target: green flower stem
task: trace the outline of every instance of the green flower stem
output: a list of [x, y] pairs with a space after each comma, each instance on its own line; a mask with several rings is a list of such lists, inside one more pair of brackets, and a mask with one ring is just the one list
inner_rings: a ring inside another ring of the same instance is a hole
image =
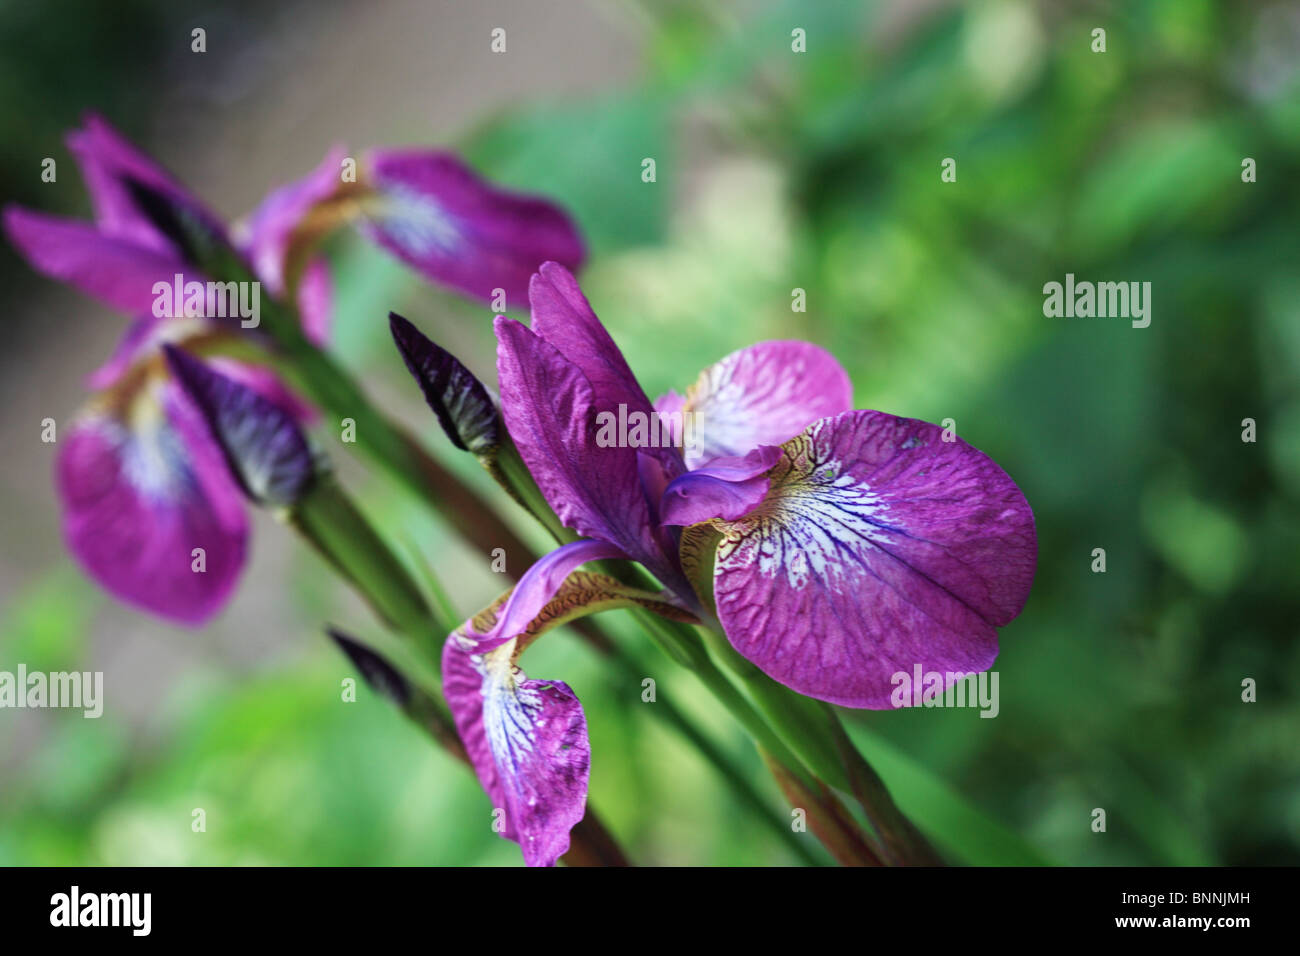
[[852, 743], [833, 709], [827, 704], [801, 695], [771, 679], [756, 666], [736, 652], [714, 620], [703, 631], [707, 646], [741, 682], [758, 707], [781, 736], [818, 777], [835, 787], [852, 793], [883, 842], [888, 862], [912, 865], [938, 865], [943, 861], [925, 838], [895, 804], [883, 781]]
[[289, 520], [366, 600], [380, 619], [392, 630], [407, 637], [435, 669], [440, 667], [442, 643], [454, 626], [438, 619], [398, 558], [377, 534], [332, 477], [324, 474], [290, 511]]
[[[656, 699], [653, 711], [678, 730], [718, 772], [731, 787], [740, 802], [749, 807], [796, 856], [809, 865], [820, 865], [821, 861], [783, 818], [773, 808], [770, 802], [755, 789], [746, 773], [720, 748], [708, 737], [696, 728], [689, 718], [666, 699]], [[610, 656], [617, 662], [624, 674], [634, 678], [639, 674], [638, 663], [617, 645], [613, 645]]]
[[691, 627], [661, 618], [648, 611], [634, 608], [634, 614], [658, 646], [674, 657], [684, 653], [687, 657], [687, 666], [749, 733], [751, 737], [804, 786], [811, 787], [816, 785], [816, 779], [773, 730], [743, 694], [713, 663]]
[[840, 864], [848, 866], [882, 866], [882, 855], [877, 848], [832, 791], [823, 784], [814, 791], [803, 786], [789, 774], [787, 770], [760, 747], [760, 752], [771, 773], [793, 807], [805, 810], [807, 825]]

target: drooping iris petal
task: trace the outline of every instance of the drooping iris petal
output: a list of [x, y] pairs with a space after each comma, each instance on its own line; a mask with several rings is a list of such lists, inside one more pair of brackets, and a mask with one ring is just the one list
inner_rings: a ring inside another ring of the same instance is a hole
[[500, 444], [501, 419], [496, 405], [486, 387], [459, 360], [423, 335], [412, 323], [395, 313], [390, 313], [390, 330], [408, 370], [416, 380], [427, 403], [437, 416], [444, 431], [456, 447], [477, 454], [487, 453]]
[[579, 540], [559, 547], [535, 562], [521, 578], [495, 615], [495, 621], [490, 631], [471, 633], [481, 648], [489, 649], [524, 632], [545, 606], [556, 596], [567, 577], [582, 564], [591, 561], [627, 557], [616, 547], [603, 541]]
[[1014, 482], [987, 456], [962, 441], [944, 442], [938, 426], [876, 412], [855, 411], [819, 421], [784, 445], [784, 456], [771, 471], [771, 491], [758, 509], [736, 522], [713, 522], [723, 535], [715, 556], [713, 583], [718, 616], [734, 647], [771, 677], [804, 694], [846, 706], [888, 709], [893, 675], [902, 672], [974, 673], [990, 667], [997, 654], [996, 628], [1016, 617], [1027, 597], [1035, 570], [1036, 540], [1032, 511]]
[[783, 456], [778, 446], [761, 446], [742, 458], [716, 458], [697, 470], [679, 476], [665, 490], [659, 507], [661, 522], [666, 525], [685, 526], [717, 518], [737, 520], [756, 508], [768, 492], [770, 482], [765, 473]]
[[167, 198], [177, 207], [200, 220], [217, 235], [225, 234], [219, 219], [165, 170], [133, 145], [97, 114], [86, 116], [83, 128], [71, 132], [66, 140], [80, 167], [94, 208], [96, 224], [105, 235], [128, 240], [159, 253], [176, 253], [173, 243], [139, 207], [137, 198], [128, 184], [131, 180]]
[[763, 342], [736, 351], [705, 369], [688, 392], [681, 412], [697, 416], [695, 428], [699, 441], [685, 449], [686, 464], [693, 469], [713, 458], [744, 455], [759, 444], [777, 445], [793, 437], [814, 421], [852, 409], [852, 388], [846, 372], [828, 352], [814, 344], [793, 340]]
[[498, 288], [505, 290], [508, 308], [521, 308], [527, 299], [529, 279], [541, 263], [552, 259], [577, 269], [585, 257], [584, 245], [574, 224], [562, 210], [546, 200], [507, 192], [490, 185], [451, 154], [419, 149], [375, 151], [370, 157], [364, 182], [374, 192], [364, 205], [361, 232], [429, 278], [489, 302]]
[[454, 632], [445, 645], [442, 661], [444, 693], [470, 760], [496, 811], [503, 813], [501, 836], [519, 843], [528, 866], [552, 866], [570, 847], [569, 831], [584, 816], [590, 764], [590, 751], [584, 712], [573, 690], [564, 682], [527, 679], [514, 663], [516, 643], [513, 639], [489, 651], [480, 651], [476, 641]]
[[585, 807], [590, 750], [581, 706], [568, 685], [555, 681], [527, 680], [514, 663], [525, 648], [547, 631], [577, 617], [607, 609], [640, 606], [672, 620], [699, 623], [667, 593], [646, 592], [599, 573], [570, 570], [583, 561], [609, 555], [608, 546], [593, 542], [574, 542], [552, 554], [513, 589], [449, 636], [442, 655], [444, 693], [463, 744], [480, 780], [497, 810], [504, 812], [502, 836], [519, 842], [528, 865], [551, 865], [569, 848], [569, 830], [582, 818]]
[[611, 543], [628, 556], [644, 565], [666, 585], [681, 594], [690, 594], [689, 587], [654, 535], [649, 508], [640, 482], [636, 449], [601, 444], [596, 441], [594, 390], [584, 374], [551, 345], [519, 323], [498, 317], [495, 325], [498, 342], [498, 374], [503, 418], [520, 454], [545, 497], [562, 522], [584, 536]]
[[131, 315], [152, 315], [155, 298], [153, 287], [158, 281], [172, 285], [174, 276], [185, 269], [179, 258], [141, 246], [131, 241], [107, 236], [90, 224], [66, 218], [36, 213], [10, 205], [4, 212], [5, 231], [14, 245], [35, 269], [52, 278], [67, 282], [89, 295]]
[[262, 505], [287, 506], [296, 502], [314, 480], [316, 472], [314, 458], [306, 439], [291, 414], [244, 383], [222, 374], [185, 352], [172, 346], [165, 346], [167, 363], [180, 386], [198, 410], [220, 449], [230, 470], [248, 496]]
[[141, 398], [127, 418], [100, 409], [79, 421], [60, 443], [55, 475], [63, 507], [64, 534], [73, 553], [97, 581], [120, 599], [171, 620], [197, 626], [225, 605], [246, 559], [247, 522], [239, 492], [211, 439], [190, 418], [165, 414], [160, 406]]

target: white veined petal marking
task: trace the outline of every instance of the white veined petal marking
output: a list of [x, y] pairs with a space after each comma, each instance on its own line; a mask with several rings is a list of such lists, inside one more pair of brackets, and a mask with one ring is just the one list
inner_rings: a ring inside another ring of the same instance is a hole
[[[698, 448], [687, 453], [687, 466], [693, 469], [709, 458], [745, 454], [753, 445], [755, 415], [772, 415], [774, 410], [799, 407], [803, 385], [808, 376], [806, 356], [799, 354], [788, 358], [778, 374], [763, 365], [766, 357], [750, 349], [742, 349], [727, 356], [702, 371], [698, 379], [687, 391], [682, 411], [699, 415], [703, 423]], [[805, 421], [788, 421], [790, 435], [805, 426]]]
[[[487, 741], [502, 775], [516, 781], [520, 779], [520, 759], [532, 753], [534, 748], [533, 730], [542, 726], [539, 718], [544, 704], [539, 688], [522, 688], [522, 673], [513, 660], [516, 643], [513, 639], [488, 652], [469, 656], [471, 663], [482, 677], [483, 725]], [[531, 805], [537, 799], [530, 795], [528, 799]]]
[[790, 586], [798, 591], [817, 578], [833, 591], [840, 591], [853, 576], [849, 571], [867, 564], [876, 545], [893, 541], [896, 532], [887, 525], [888, 505], [863, 482], [844, 472], [842, 463], [833, 456], [826, 422], [819, 422], [806, 433], [784, 444], [785, 456], [772, 468], [770, 494], [753, 513], [735, 522], [721, 523], [723, 538], [717, 552], [715, 574], [756, 565], [761, 574], [772, 578], [784, 572]]
[[432, 254], [448, 254], [454, 250], [460, 239], [460, 231], [456, 223], [438, 203], [425, 194], [404, 185], [383, 183], [380, 187], [384, 197], [367, 216], [372, 225], [414, 258], [422, 258]]
[[102, 419], [97, 426], [102, 434], [120, 450], [123, 474], [129, 484], [143, 495], [153, 500], [174, 501], [191, 492], [194, 484], [187, 451], [180, 436], [165, 418], [161, 409], [149, 399], [135, 401], [129, 428], [114, 419]]

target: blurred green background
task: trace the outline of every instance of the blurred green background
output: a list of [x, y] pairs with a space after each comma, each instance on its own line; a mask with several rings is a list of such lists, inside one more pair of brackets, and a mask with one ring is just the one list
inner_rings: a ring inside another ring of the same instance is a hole
[[[0, 156], [7, 199], [79, 214], [88, 208], [59, 135], [87, 108], [98, 108], [232, 215], [312, 165], [330, 143], [452, 142], [491, 177], [557, 198], [575, 213], [594, 250], [583, 287], [651, 393], [688, 385], [705, 364], [756, 339], [801, 336], [831, 349], [852, 374], [858, 406], [936, 421], [946, 418], [1015, 477], [1037, 514], [1041, 562], [1025, 612], [1001, 633], [999, 717], [962, 709], [845, 714], [900, 802], [959, 863], [1176, 864], [1300, 863], [1300, 227], [1300, 8], [1288, 3], [736, 3], [182, 5], [132, 2], [0, 6]], [[0, 265], [8, 319], [0, 669], [106, 671], [106, 714], [0, 711], [0, 864], [518, 864], [518, 849], [490, 833], [490, 806], [476, 784], [364, 687], [356, 704], [340, 701], [340, 681], [353, 674], [319, 631], [330, 620], [364, 637], [376, 630], [363, 609], [272, 521], [258, 520], [254, 561], [230, 610], [205, 632], [179, 632], [112, 605], [62, 554], [40, 417], [68, 418], [121, 321], [33, 276], [5, 249]], [[582, 697], [592, 729], [592, 800], [637, 863], [783, 864], [794, 858], [727, 793], [711, 770], [578, 642], [563, 634], [538, 645], [523, 662], [530, 676], [564, 678]], [[494, 368], [489, 313], [435, 291], [358, 242], [333, 246], [339, 292], [337, 353], [452, 466], [487, 490], [473, 464], [454, 457], [392, 354], [383, 315], [398, 309], [488, 377]], [[467, 615], [501, 588], [481, 562], [376, 477], [344, 461], [343, 474], [370, 512], [436, 568]], [[1152, 323], [1044, 317], [1042, 286], [1070, 272], [1080, 279], [1152, 282]], [[748, 741], [694, 681], [612, 614], [647, 677], [721, 739], [785, 812]], [[190, 26], [210, 25], [207, 60], [188, 56]], [[60, 157], [58, 185], [39, 183], [40, 157]], [[489, 54], [489, 30], [507, 29], [508, 53]], [[1258, 702], [1241, 701], [1243, 678], [1258, 682]], [[806, 30], [807, 53], [791, 52], [792, 29]], [[656, 159], [657, 182], [640, 181], [644, 157]], [[193, 808], [205, 808], [207, 832], [190, 831]], [[1257, 421], [1258, 442], [1242, 442], [1242, 419]], [[1244, 157], [1257, 161], [1258, 182], [1241, 181]], [[1107, 832], [1091, 831], [1093, 808], [1106, 809]], [[807, 313], [791, 312], [794, 288], [806, 290]], [[939, 178], [946, 157], [957, 160], [956, 183]], [[1106, 53], [1092, 52], [1094, 27], [1106, 29]], [[1105, 574], [1090, 570], [1097, 547], [1108, 555]]]

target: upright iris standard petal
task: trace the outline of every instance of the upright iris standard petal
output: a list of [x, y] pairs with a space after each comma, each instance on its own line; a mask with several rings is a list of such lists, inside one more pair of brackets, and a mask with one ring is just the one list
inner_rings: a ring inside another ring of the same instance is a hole
[[92, 114], [86, 117], [84, 127], [69, 134], [68, 145], [78, 162], [94, 207], [96, 223], [105, 235], [124, 239], [161, 253], [176, 252], [172, 241], [141, 208], [131, 184], [138, 184], [169, 200], [170, 204], [203, 223], [205, 228], [217, 235], [225, 235], [220, 220], [165, 170], [128, 141], [100, 116]]
[[396, 313], [390, 313], [390, 330], [407, 367], [419, 386], [426, 402], [435, 413], [444, 431], [456, 447], [477, 454], [486, 453], [500, 445], [501, 416], [488, 390], [459, 360], [424, 336], [412, 323]]
[[597, 401], [602, 408], [614, 408], [620, 403], [629, 405], [630, 410], [649, 409], [650, 403], [618, 347], [596, 315], [571, 272], [554, 262], [546, 262], [531, 279], [529, 293], [531, 328], [534, 333], [544, 339], [581, 370], [591, 385]]
[[297, 501], [315, 478], [314, 458], [306, 439], [291, 414], [243, 383], [219, 373], [192, 356], [172, 346], [164, 346], [167, 362], [180, 386], [195, 405], [219, 446], [227, 464], [247, 495], [259, 504], [288, 507]]
[[781, 448], [774, 446], [761, 446], [742, 458], [715, 458], [707, 465], [678, 477], [665, 489], [659, 508], [661, 522], [666, 525], [686, 526], [716, 518], [734, 521], [749, 513], [762, 502], [771, 485], [766, 473], [782, 456]]
[[69, 283], [87, 294], [131, 315], [151, 315], [156, 297], [153, 290], [155, 283], [164, 282], [171, 284], [176, 273], [184, 270], [184, 264], [175, 255], [141, 246], [131, 241], [106, 235], [89, 223], [32, 212], [13, 205], [4, 210], [4, 228], [12, 243], [36, 270], [52, 278]]
[[496, 324], [498, 344], [498, 371], [503, 417], [520, 454], [550, 506], [565, 525], [583, 535], [613, 544], [627, 556], [644, 564], [663, 584], [683, 594], [691, 593], [671, 556], [665, 554], [653, 531], [649, 507], [640, 480], [636, 449], [596, 442], [594, 391], [586, 376], [554, 347], [517, 322], [498, 317]]
[[[247, 525], [240, 495], [212, 441], [191, 417], [166, 415], [158, 404], [137, 402], [127, 416], [102, 407], [78, 422], [60, 443], [55, 473], [64, 513], [64, 533], [71, 550], [91, 575], [118, 598], [168, 619], [187, 624], [201, 624], [218, 611], [229, 597], [245, 560]], [[175, 394], [169, 401], [184, 401]]]
[[690, 390], [680, 411], [697, 417], [698, 443], [685, 449], [686, 464], [693, 469], [715, 457], [741, 456], [760, 445], [778, 445], [799, 433], [811, 422], [852, 409], [852, 388], [847, 374], [830, 353], [812, 343], [786, 340], [765, 342], [737, 350], [704, 370]]
[[[590, 384], [593, 392], [593, 407], [599, 412], [607, 412], [625, 420], [639, 415], [648, 423], [655, 410], [616, 344], [596, 315], [571, 272], [555, 261], [543, 264], [530, 283], [531, 331], [553, 346], [570, 362], [579, 368]], [[636, 450], [658, 462], [665, 480], [670, 481], [685, 470], [680, 454], [670, 443], [648, 442]]]
[[489, 302], [498, 288], [505, 291], [508, 308], [522, 306], [527, 299], [529, 278], [542, 262], [553, 259], [576, 269], [585, 257], [584, 245], [575, 226], [565, 213], [547, 200], [510, 193], [491, 186], [451, 154], [419, 149], [372, 152], [364, 180], [373, 194], [364, 204], [362, 232], [431, 279]]
[[773, 678], [808, 696], [852, 707], [889, 708], [894, 675], [901, 672], [975, 673], [990, 667], [997, 654], [996, 630], [1019, 614], [1031, 587], [1036, 561], [1036, 538], [1031, 510], [1017, 486], [992, 460], [963, 441], [945, 442], [938, 426], [876, 412], [857, 411], [818, 421], [784, 446], [784, 456], [770, 472], [771, 488], [761, 506], [737, 522], [714, 521], [723, 538], [716, 551], [713, 580], [718, 617], [735, 648]]

